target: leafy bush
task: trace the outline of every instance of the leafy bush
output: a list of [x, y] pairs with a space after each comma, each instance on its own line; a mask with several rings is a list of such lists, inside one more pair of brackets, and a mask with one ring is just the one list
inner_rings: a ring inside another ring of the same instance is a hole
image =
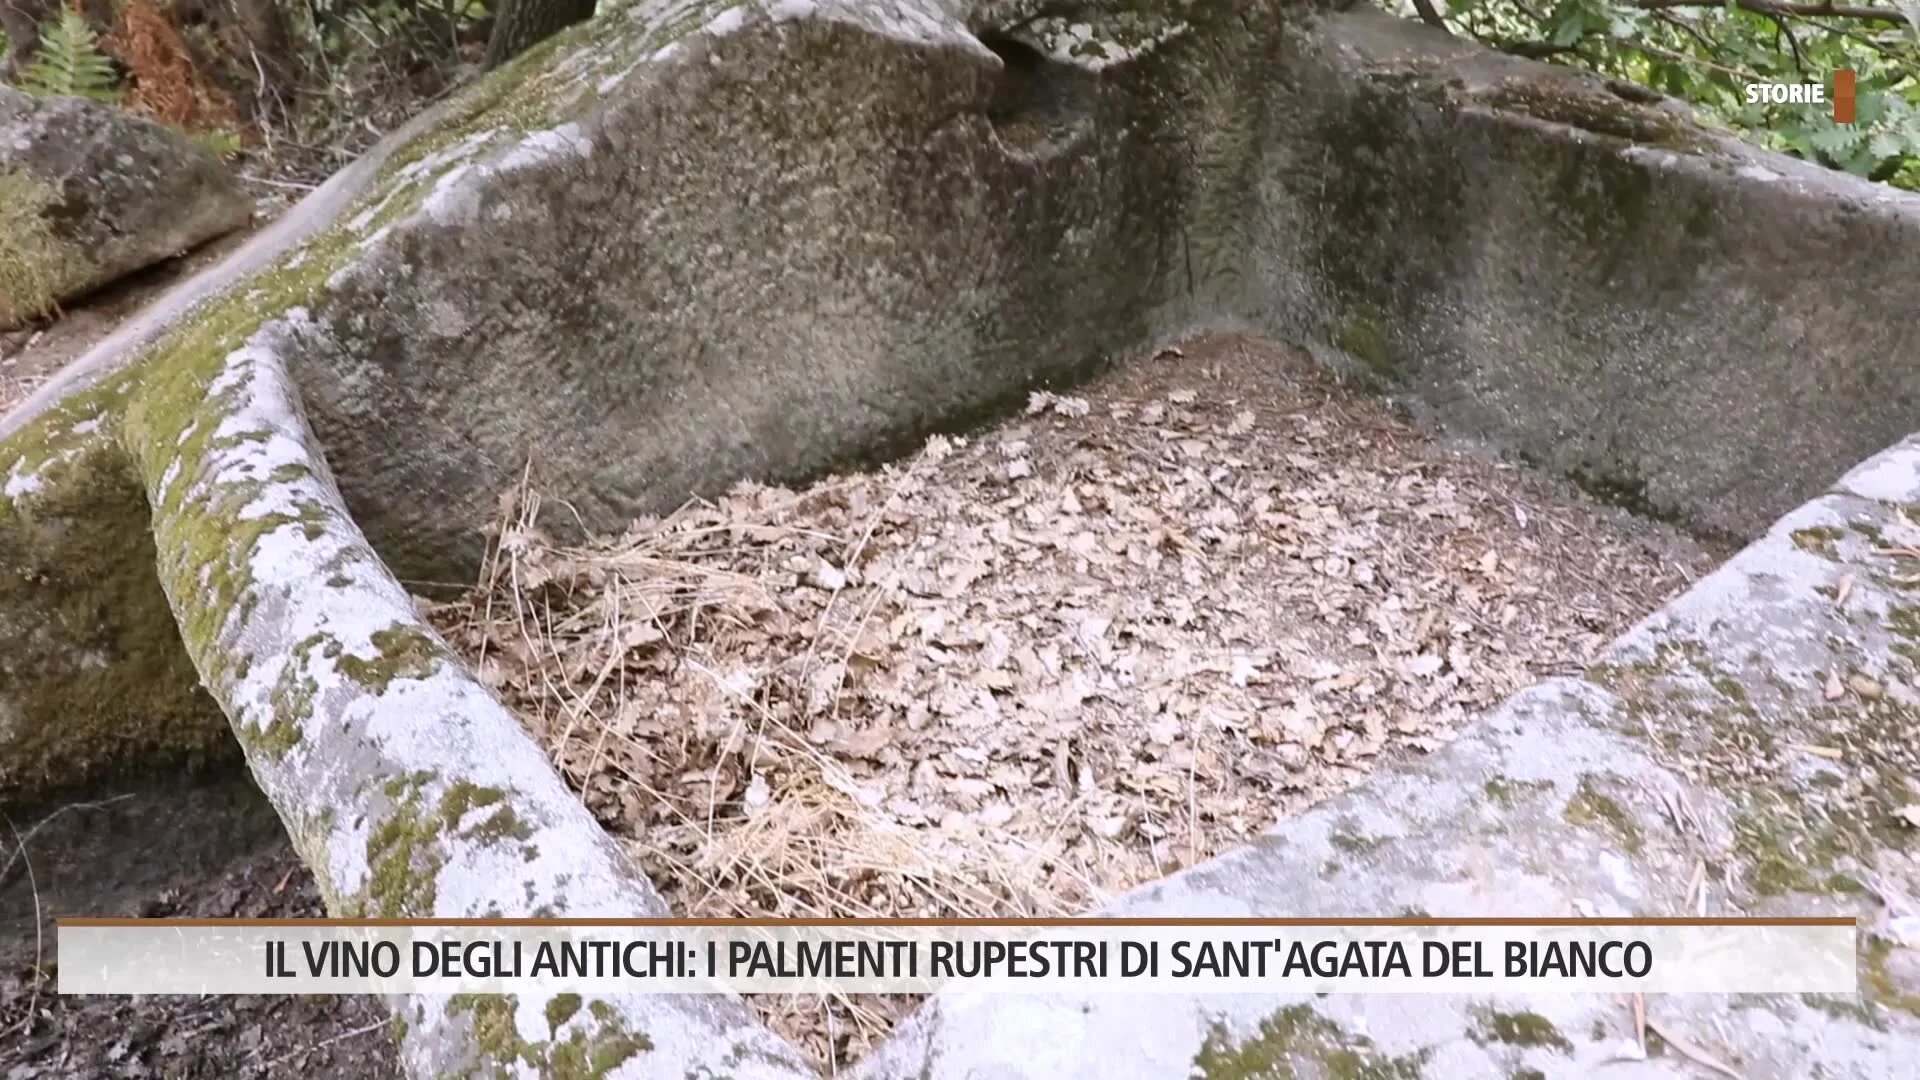
[[[379, 136], [476, 72], [492, 16], [489, 0], [243, 0], [208, 4], [197, 0], [116, 0], [110, 5], [83, 0], [59, 0], [72, 9], [55, 9], [45, 0], [31, 0], [19, 10], [59, 10], [39, 26], [38, 44], [13, 82], [30, 93], [75, 95], [110, 102], [184, 132], [220, 157], [243, 160], [247, 169], [290, 191], [311, 185], [354, 157]], [[113, 26], [90, 25], [84, 11], [100, 19], [111, 6]], [[8, 55], [6, 35], [0, 32], [0, 58]]]
[[82, 97], [112, 103], [119, 99], [118, 76], [110, 59], [101, 51], [97, 35], [77, 9], [61, 8], [60, 16], [43, 26], [39, 53], [20, 77], [21, 87], [31, 93], [46, 96], [61, 95]]
[[[1692, 104], [1703, 121], [1729, 130], [1753, 142], [1872, 179], [1920, 191], [1920, 0], [1838, 3], [1785, 0], [1440, 0], [1446, 7], [1432, 14], [1449, 28], [1509, 52], [1577, 66], [1637, 82]], [[1768, 82], [1831, 84], [1833, 71], [1851, 69], [1857, 75], [1857, 118], [1853, 125], [1835, 125], [1828, 104], [1748, 104], [1746, 84]], [[1414, 0], [1395, 0], [1406, 12]]]

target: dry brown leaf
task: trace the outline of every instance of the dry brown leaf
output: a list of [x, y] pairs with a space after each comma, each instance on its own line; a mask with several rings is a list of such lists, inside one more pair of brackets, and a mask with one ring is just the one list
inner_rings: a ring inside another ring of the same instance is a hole
[[[436, 607], [431, 617], [519, 716], [610, 830], [640, 838], [633, 854], [677, 910], [692, 915], [1062, 915], [1243, 842], [1283, 816], [1344, 790], [1390, 749], [1437, 750], [1465, 719], [1550, 671], [1590, 657], [1706, 562], [1703, 555], [1657, 525], [1637, 524], [1490, 462], [1431, 442], [1382, 405], [1322, 380], [1306, 361], [1261, 344], [1222, 337], [1187, 346], [1208, 377], [1166, 359], [1126, 367], [1075, 398], [1034, 394], [1026, 417], [971, 439], [936, 438], [906, 462], [792, 491], [752, 484], [634, 525], [622, 536], [566, 548], [534, 529], [539, 493], [523, 489], [504, 499], [492, 575], [466, 602]], [[856, 1054], [883, 1035], [902, 1003], [854, 998], [806, 1006], [764, 997], [755, 1006], [816, 1056]], [[1532, 522], [1523, 532], [1511, 508], [1524, 496]]]

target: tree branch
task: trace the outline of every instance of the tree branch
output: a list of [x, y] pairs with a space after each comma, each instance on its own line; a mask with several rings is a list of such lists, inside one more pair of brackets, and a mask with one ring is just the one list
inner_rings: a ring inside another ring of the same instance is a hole
[[1444, 20], [1434, 5], [1433, 0], [1412, 0], [1413, 5], [1423, 22], [1447, 32], [1451, 32]]
[[[1734, 0], [1734, 6], [1758, 14], [1776, 16], [1830, 16], [1857, 20], [1885, 22], [1895, 24], [1906, 24], [1910, 21], [1905, 14], [1895, 9], [1864, 5], [1835, 4], [1829, 0], [1818, 2], [1802, 2], [1798, 0]], [[1723, 7], [1725, 0], [1628, 0], [1631, 6], [1644, 10], [1657, 10], [1685, 7]]]
[[1499, 51], [1529, 59], [1545, 59], [1552, 56], [1578, 52], [1577, 44], [1559, 45], [1543, 41], [1514, 40], [1490, 43]]
[[1687, 35], [1710, 54], [1718, 51], [1720, 46], [1695, 27], [1686, 21], [1663, 11], [1655, 11], [1654, 15], [1659, 21]]
[[[1798, 40], [1792, 29], [1791, 23], [1783, 16], [1774, 15], [1770, 17], [1775, 24], [1777, 34], [1783, 35], [1790, 47], [1796, 71], [1805, 77], [1807, 67]], [[1776, 43], [1776, 52], [1778, 47]]]

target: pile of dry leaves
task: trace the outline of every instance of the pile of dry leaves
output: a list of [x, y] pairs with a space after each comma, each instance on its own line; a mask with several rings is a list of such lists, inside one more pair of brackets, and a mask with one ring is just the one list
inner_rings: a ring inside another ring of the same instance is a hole
[[[1223, 850], [1354, 781], [1391, 749], [1431, 750], [1471, 715], [1541, 676], [1574, 668], [1706, 565], [1706, 556], [1662, 528], [1594, 504], [1486, 458], [1441, 447], [1374, 400], [1333, 385], [1292, 354], [1257, 341], [1214, 337], [1130, 366], [1074, 397], [1035, 394], [1026, 417], [972, 439], [933, 438], [919, 455], [870, 474], [831, 479], [799, 492], [750, 485], [587, 547], [557, 548], [531, 527], [534, 500], [522, 497], [481, 590], [433, 614], [680, 911], [700, 915], [961, 915], [1069, 913]], [[780, 1026], [828, 1062], [844, 1061], [889, 1024], [899, 1002], [766, 1002]]]

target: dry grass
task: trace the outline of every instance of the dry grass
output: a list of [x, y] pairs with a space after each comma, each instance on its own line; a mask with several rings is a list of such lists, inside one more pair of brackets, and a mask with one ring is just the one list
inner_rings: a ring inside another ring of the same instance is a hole
[[57, 291], [70, 283], [65, 262], [76, 256], [54, 236], [45, 214], [59, 200], [56, 192], [30, 175], [17, 170], [0, 170], [0, 325], [53, 312]]
[[[1387, 754], [1431, 751], [1470, 716], [1541, 676], [1577, 667], [1709, 561], [1671, 534], [1474, 455], [1437, 446], [1376, 402], [1332, 385], [1294, 356], [1259, 342], [1215, 338], [1129, 367], [1075, 399], [1038, 394], [1028, 416], [971, 440], [936, 439], [909, 461], [794, 492], [751, 485], [586, 546], [558, 547], [537, 531], [538, 499], [523, 490], [508, 501], [496, 552], [475, 595], [433, 614], [680, 911], [701, 915], [970, 915], [1071, 913], [1220, 851], [1358, 780]], [[770, 1020], [831, 1067], [866, 1049], [911, 1001], [762, 999]]]

